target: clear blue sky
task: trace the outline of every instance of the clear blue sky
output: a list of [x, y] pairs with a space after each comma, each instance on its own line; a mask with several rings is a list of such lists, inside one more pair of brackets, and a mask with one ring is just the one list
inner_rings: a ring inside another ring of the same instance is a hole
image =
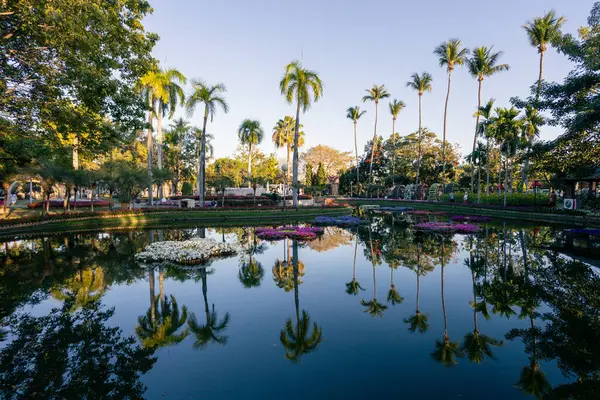
[[[303, 65], [318, 72], [324, 83], [324, 97], [300, 118], [306, 134], [306, 148], [319, 144], [325, 144], [341, 150], [353, 150], [352, 122], [344, 117], [349, 106], [359, 105], [368, 112], [358, 123], [359, 153], [373, 134], [374, 104], [360, 102], [366, 90], [376, 84], [384, 84], [393, 97], [404, 101], [407, 105], [398, 118], [395, 130], [404, 136], [418, 128], [418, 95], [404, 86], [412, 73], [426, 71], [433, 75], [433, 91], [423, 96], [423, 124], [441, 137], [447, 71], [440, 67], [432, 50], [443, 41], [457, 37], [469, 48], [486, 45], [506, 52], [500, 61], [511, 65], [510, 71], [501, 73], [483, 82], [483, 99], [496, 98], [497, 105], [508, 106], [510, 96], [525, 96], [537, 78], [539, 58], [536, 50], [530, 46], [521, 26], [528, 20], [553, 8], [568, 19], [563, 31], [575, 33], [585, 22], [594, 1], [580, 0], [508, 0], [487, 3], [476, 0], [435, 1], [353, 0], [150, 0], [155, 12], [146, 21], [146, 29], [161, 35], [153, 54], [164, 65], [177, 68], [189, 78], [200, 78], [210, 83], [223, 82], [226, 86], [230, 112], [226, 115], [220, 112], [207, 130], [216, 136], [214, 144], [216, 156], [229, 156], [237, 147], [237, 128], [244, 118], [259, 119], [267, 135], [260, 148], [267, 153], [274, 152], [270, 134], [276, 121], [286, 115], [294, 115], [295, 109], [286, 103], [280, 94], [278, 85], [286, 64], [300, 57], [303, 48]], [[463, 67], [454, 71], [448, 121], [448, 141], [459, 144], [463, 153], [468, 152], [474, 130], [474, 113], [477, 100], [477, 83]], [[545, 59], [545, 80], [561, 80], [573, 67], [565, 58], [550, 48]], [[391, 119], [385, 102], [380, 105], [378, 134], [388, 137], [391, 132]], [[560, 133], [559, 128], [543, 127], [541, 139], [551, 139]], [[198, 110], [191, 120], [194, 125], [201, 125], [202, 111]], [[183, 110], [175, 116], [184, 116]]]

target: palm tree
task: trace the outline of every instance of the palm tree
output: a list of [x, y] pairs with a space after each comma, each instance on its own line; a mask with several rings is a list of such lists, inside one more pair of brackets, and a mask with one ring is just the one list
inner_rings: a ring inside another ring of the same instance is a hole
[[263, 139], [264, 133], [259, 121], [249, 119], [245, 119], [241, 124], [238, 130], [238, 136], [242, 145], [248, 145], [249, 149], [248, 158], [248, 176], [249, 184], [250, 186], [251, 172], [251, 165], [253, 146], [261, 143]]
[[540, 126], [544, 124], [544, 119], [537, 109], [528, 104], [525, 108], [525, 114], [522, 118], [523, 124], [523, 129], [522, 138], [525, 144], [525, 159], [522, 174], [522, 180], [525, 184], [525, 191], [528, 187], [529, 152], [532, 144], [539, 135], [540, 131]]
[[385, 85], [373, 85], [372, 89], [366, 89], [367, 93], [369, 93], [362, 98], [363, 103], [367, 101], [371, 101], [375, 103], [375, 116], [374, 131], [373, 142], [371, 151], [371, 155], [369, 173], [369, 183], [372, 184], [372, 170], [374, 155], [376, 150], [377, 142], [377, 131], [378, 109], [378, 104], [381, 99], [388, 98], [390, 97], [390, 95], [385, 88]]
[[298, 205], [298, 189], [299, 139], [300, 125], [299, 121], [301, 108], [304, 113], [307, 112], [313, 102], [317, 102], [321, 97], [323, 93], [323, 86], [320, 78], [317, 72], [303, 68], [301, 62], [294, 61], [286, 66], [285, 72], [280, 82], [280, 89], [281, 93], [289, 104], [297, 103], [296, 118], [296, 122], [294, 131], [293, 158], [293, 180], [292, 184], [293, 198], [293, 205], [296, 209]]
[[[141, 341], [143, 346], [147, 348], [156, 348], [172, 346], [182, 342], [188, 336], [189, 332], [187, 328], [183, 329], [180, 333], [179, 329], [187, 322], [187, 307], [183, 305], [180, 312], [175, 296], [171, 296], [162, 300], [161, 301], [160, 296], [155, 296], [154, 303], [144, 316], [138, 317], [138, 324], [136, 327], [136, 334]], [[151, 314], [155, 309], [156, 315]]]
[[485, 137], [486, 141], [486, 151], [487, 155], [486, 160], [486, 194], [489, 194], [490, 188], [490, 144], [490, 140], [493, 136], [493, 132], [495, 120], [492, 116], [494, 105], [495, 99], [489, 99], [485, 106], [480, 107], [477, 112], [481, 118], [483, 118], [479, 125], [478, 132], [480, 136]]
[[200, 207], [204, 207], [205, 185], [205, 170], [206, 148], [206, 130], [209, 115], [212, 123], [212, 121], [219, 106], [226, 114], [230, 109], [225, 99], [222, 95], [226, 90], [225, 86], [220, 83], [213, 85], [209, 85], [200, 80], [193, 80], [192, 85], [193, 91], [187, 100], [186, 107], [189, 115], [192, 115], [196, 106], [200, 104], [204, 104], [204, 113], [202, 133], [199, 145], [199, 157], [197, 167], [197, 190], [199, 195]]
[[396, 153], [395, 130], [395, 123], [398, 115], [401, 110], [405, 108], [405, 102], [394, 99], [393, 101], [389, 103], [389, 110], [391, 115], [393, 119], [392, 130], [393, 148], [392, 157], [392, 187], [396, 186], [395, 185], [395, 163]]
[[314, 351], [322, 341], [322, 328], [314, 321], [311, 331], [310, 322], [310, 315], [303, 309], [300, 317], [298, 282], [299, 267], [298, 256], [298, 244], [296, 240], [293, 240], [292, 249], [293, 247], [293, 257], [292, 255], [294, 285], [296, 320], [295, 328], [291, 317], [286, 321], [284, 329], [280, 333], [280, 340], [286, 351], [286, 358], [295, 363], [299, 361], [303, 355]]
[[354, 253], [353, 272], [353, 277], [351, 281], [346, 283], [346, 293], [350, 295], [354, 295], [354, 296], [358, 295], [359, 291], [360, 290], [364, 291], [364, 290], [360, 284], [356, 279], [356, 260], [358, 244], [358, 233], [356, 236]]
[[[295, 127], [295, 119], [290, 116], [286, 116], [282, 119], [278, 120], [278, 121], [273, 129], [273, 134], [272, 139], [277, 149], [281, 148], [285, 146], [287, 151], [287, 165], [289, 166], [290, 162], [290, 150], [292, 150], [294, 145]], [[298, 135], [298, 139], [299, 147], [302, 147], [304, 143], [304, 133], [302, 130], [302, 126], [300, 123], [299, 128], [301, 130]], [[289, 168], [286, 171], [286, 184], [289, 184]]]
[[551, 10], [544, 15], [545, 16], [535, 18], [531, 21], [527, 21], [523, 28], [526, 32], [531, 45], [537, 48], [539, 54], [540, 54], [538, 83], [536, 95], [536, 101], [539, 99], [543, 77], [543, 72], [544, 54], [547, 49], [548, 44], [553, 44], [561, 35], [561, 26], [567, 21], [565, 17], [557, 17], [555, 10]]
[[[493, 46], [489, 48], [483, 46], [474, 49], [472, 52], [472, 56], [467, 61], [468, 70], [471, 75], [478, 80], [478, 98], [477, 111], [481, 106], [481, 95], [482, 83], [485, 77], [489, 77], [495, 74], [509, 69], [509, 64], [498, 64], [499, 59], [503, 54], [503, 52], [492, 52]], [[475, 151], [479, 127], [479, 115], [477, 112], [476, 119], [475, 132], [472, 151]], [[474, 184], [473, 163], [471, 159], [470, 165], [471, 169], [471, 191], [474, 191]]]
[[441, 44], [434, 50], [434, 54], [438, 56], [440, 67], [447, 67], [448, 80], [446, 97], [444, 110], [443, 131], [442, 158], [443, 171], [442, 176], [445, 184], [446, 177], [445, 173], [446, 161], [446, 129], [448, 105], [451, 85], [451, 75], [455, 65], [463, 66], [469, 53], [469, 49], [463, 48], [460, 39], [450, 39], [450, 40]]
[[194, 349], [199, 349], [207, 347], [212, 342], [222, 345], [227, 343], [228, 337], [222, 334], [227, 328], [230, 322], [230, 314], [227, 312], [222, 320], [220, 320], [214, 304], [212, 304], [212, 311], [209, 307], [207, 297], [207, 272], [205, 267], [200, 269], [200, 274], [202, 282], [202, 289], [205, 308], [206, 323], [203, 325], [200, 324], [195, 314], [191, 313], [188, 323], [188, 327], [195, 336], [196, 340], [193, 345]]
[[347, 110], [347, 118], [353, 120], [354, 130], [355, 157], [356, 161], [356, 166], [357, 188], [360, 188], [359, 169], [358, 153], [357, 138], [357, 123], [360, 118], [366, 113], [366, 110], [361, 111], [359, 105], [354, 107], [349, 107]]
[[422, 125], [422, 97], [424, 92], [426, 91], [430, 92], [432, 89], [432, 77], [428, 72], [424, 72], [420, 75], [415, 72], [411, 77], [412, 80], [407, 82], [406, 86], [411, 88], [418, 92], [419, 100], [419, 123], [418, 146], [417, 168], [416, 179], [416, 184], [419, 185], [419, 179], [421, 159], [421, 147]]

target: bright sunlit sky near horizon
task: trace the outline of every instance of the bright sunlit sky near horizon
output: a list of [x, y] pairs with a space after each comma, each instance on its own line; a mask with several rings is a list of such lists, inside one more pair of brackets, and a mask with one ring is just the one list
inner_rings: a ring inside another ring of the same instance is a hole
[[[214, 147], [216, 157], [230, 156], [238, 146], [237, 129], [243, 118], [259, 119], [265, 132], [265, 139], [259, 147], [266, 153], [274, 152], [271, 134], [276, 121], [286, 115], [295, 115], [295, 107], [287, 104], [280, 94], [279, 85], [286, 64], [303, 56], [303, 66], [318, 72], [324, 84], [324, 97], [300, 118], [307, 136], [304, 150], [321, 143], [344, 151], [353, 151], [353, 125], [346, 117], [346, 108], [359, 104], [367, 113], [358, 123], [359, 153], [373, 134], [374, 103], [361, 103], [366, 90], [376, 84], [384, 84], [392, 96], [407, 103], [396, 122], [396, 131], [402, 135], [418, 130], [418, 94], [405, 86], [412, 73], [426, 71], [433, 75], [433, 90], [423, 97], [423, 124], [441, 138], [447, 79], [446, 69], [440, 67], [433, 51], [437, 45], [451, 38], [459, 38], [467, 48], [486, 45], [505, 52], [500, 62], [509, 64], [511, 69], [483, 81], [482, 102], [492, 97], [496, 99], [496, 105], [509, 106], [509, 97], [526, 96], [538, 77], [539, 59], [537, 51], [531, 47], [521, 26], [527, 21], [551, 9], [568, 19], [562, 31], [575, 34], [580, 26], [584, 25], [594, 2], [586, 0], [508, 0], [488, 3], [477, 0], [458, 0], [451, 2], [439, 0], [404, 1], [392, 0], [303, 0], [150, 0], [155, 13], [145, 20], [146, 29], [161, 36], [153, 54], [164, 66], [178, 68], [187, 78], [199, 78], [209, 83], [223, 82], [227, 88], [226, 98], [231, 109], [227, 115], [220, 110], [207, 130], [215, 136]], [[474, 113], [477, 102], [477, 81], [468, 74], [466, 68], [457, 68], [453, 74], [448, 120], [448, 141], [459, 144], [463, 154], [468, 152], [474, 131]], [[544, 79], [551, 81], [561, 80], [572, 68], [572, 63], [550, 48], [545, 57]], [[393, 128], [387, 100], [383, 100], [379, 108], [378, 134], [387, 139]], [[561, 132], [559, 128], [542, 127], [541, 139], [553, 139]], [[191, 119], [193, 125], [201, 126], [202, 109], [198, 109]], [[182, 109], [175, 116], [187, 117]]]

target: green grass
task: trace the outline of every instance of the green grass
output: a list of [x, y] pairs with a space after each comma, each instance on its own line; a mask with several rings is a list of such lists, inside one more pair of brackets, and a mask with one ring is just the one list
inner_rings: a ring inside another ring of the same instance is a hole
[[106, 215], [91, 216], [84, 219], [76, 219], [78, 214], [73, 214], [74, 219], [63, 219], [19, 226], [0, 226], [0, 236], [13, 236], [35, 234], [90, 231], [99, 230], [143, 228], [147, 227], [186, 226], [204, 223], [213, 226], [248, 224], [266, 224], [284, 222], [307, 222], [320, 215], [343, 215], [352, 213], [351, 208], [316, 208], [305, 208], [282, 210], [262, 210], [258, 209], [228, 210], [216, 210], [204, 211], [200, 210], [180, 211], [172, 211], [166, 210], [154, 213], [110, 216]]

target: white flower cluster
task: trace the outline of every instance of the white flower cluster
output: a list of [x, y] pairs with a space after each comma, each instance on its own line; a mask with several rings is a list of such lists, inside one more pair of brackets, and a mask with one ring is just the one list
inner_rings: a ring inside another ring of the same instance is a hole
[[167, 241], [155, 242], [151, 244], [135, 256], [138, 261], [144, 262], [167, 261], [184, 264], [193, 264], [205, 262], [212, 257], [218, 257], [231, 256], [237, 254], [240, 250], [239, 246], [236, 244], [218, 242], [212, 239], [204, 239], [198, 238], [185, 241]]

